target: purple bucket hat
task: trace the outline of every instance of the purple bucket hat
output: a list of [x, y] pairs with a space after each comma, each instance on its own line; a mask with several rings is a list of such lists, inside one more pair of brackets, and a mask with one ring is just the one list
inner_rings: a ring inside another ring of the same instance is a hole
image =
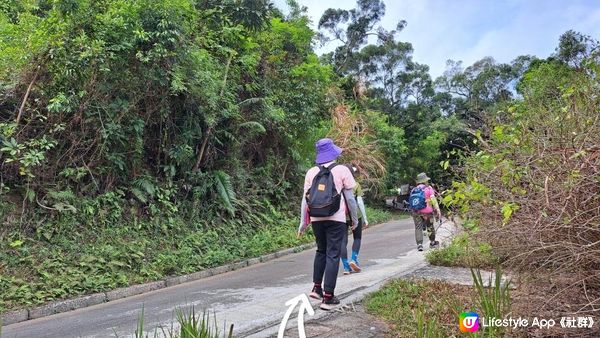
[[342, 153], [342, 149], [334, 144], [332, 140], [328, 138], [324, 138], [317, 141], [315, 145], [316, 151], [316, 164], [322, 164], [330, 162], [338, 158]]

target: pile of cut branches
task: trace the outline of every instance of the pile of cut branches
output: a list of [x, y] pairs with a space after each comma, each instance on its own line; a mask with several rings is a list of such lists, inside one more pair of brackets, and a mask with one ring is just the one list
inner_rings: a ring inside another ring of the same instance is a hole
[[370, 128], [368, 122], [357, 112], [352, 112], [349, 106], [345, 104], [338, 104], [332, 110], [332, 127], [328, 136], [334, 140], [336, 144], [343, 149], [342, 160], [345, 163], [351, 163], [359, 169], [362, 184], [370, 189], [372, 194], [377, 195], [386, 174], [385, 156], [378, 147], [374, 133]]

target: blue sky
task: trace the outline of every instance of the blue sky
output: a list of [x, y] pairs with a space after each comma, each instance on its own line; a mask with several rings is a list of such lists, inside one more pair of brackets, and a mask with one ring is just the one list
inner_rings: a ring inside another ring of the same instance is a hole
[[[544, 58], [550, 55], [558, 44], [558, 39], [561, 34], [570, 29], [576, 30], [600, 40], [600, 0], [411, 0], [384, 0], [386, 7], [386, 14], [382, 22], [383, 26], [392, 30], [398, 21], [404, 19], [409, 24], [398, 36], [398, 40], [412, 43], [415, 51], [413, 58], [418, 62], [430, 65], [432, 77], [442, 75], [447, 59], [460, 60], [467, 66], [486, 56], [491, 56], [500, 62], [509, 62], [517, 56], [528, 54]], [[321, 14], [328, 8], [341, 8], [350, 9], [355, 7], [355, 1], [311, 0], [298, 0], [299, 3], [307, 7], [315, 29]], [[285, 0], [273, 0], [278, 7], [285, 8]], [[316, 51], [321, 52], [331, 50], [330, 46]]]

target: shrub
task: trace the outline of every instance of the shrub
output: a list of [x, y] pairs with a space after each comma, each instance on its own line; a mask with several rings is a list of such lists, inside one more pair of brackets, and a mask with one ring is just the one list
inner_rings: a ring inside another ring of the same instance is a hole
[[[488, 123], [490, 132], [486, 135], [478, 134], [481, 150], [466, 160], [462, 172], [465, 178], [463, 182], [454, 182], [454, 192], [443, 198], [446, 204], [458, 208], [480, 228], [482, 238], [493, 245], [493, 249], [499, 256], [508, 258], [504, 263], [520, 271], [531, 272], [542, 269], [570, 277], [557, 282], [556, 294], [586, 290], [589, 304], [577, 304], [579, 311], [594, 310], [593, 304], [600, 300], [600, 161], [600, 86], [600, 66], [597, 59], [591, 58], [581, 68], [570, 68], [565, 64], [552, 60], [538, 63], [527, 72], [519, 86], [523, 99], [514, 103], [503, 113], [498, 113], [498, 118]], [[569, 305], [562, 304], [566, 310]]]
[[454, 238], [450, 244], [437, 250], [432, 250], [426, 253], [426, 257], [429, 263], [434, 265], [447, 266], [477, 267], [479, 268], [496, 266], [500, 259], [493, 254], [491, 245], [487, 243], [476, 242], [473, 237], [465, 231]]

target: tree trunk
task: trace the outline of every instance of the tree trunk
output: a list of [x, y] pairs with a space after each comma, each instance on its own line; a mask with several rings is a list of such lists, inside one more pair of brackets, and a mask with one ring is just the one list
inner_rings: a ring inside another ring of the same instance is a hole
[[30, 94], [32, 87], [37, 78], [39, 71], [40, 67], [38, 66], [32, 80], [29, 85], [26, 92], [16, 118], [16, 124], [18, 125], [21, 119], [27, 99]]
[[[198, 156], [196, 162], [194, 166], [194, 171], [197, 171], [200, 167], [205, 152], [213, 129], [213, 125], [207, 129], [207, 131], [204, 136], [204, 138], [199, 150]], [[231, 54], [227, 62], [221, 90], [219, 96], [221, 98], [223, 97], [225, 89], [231, 62], [234, 54]]]

